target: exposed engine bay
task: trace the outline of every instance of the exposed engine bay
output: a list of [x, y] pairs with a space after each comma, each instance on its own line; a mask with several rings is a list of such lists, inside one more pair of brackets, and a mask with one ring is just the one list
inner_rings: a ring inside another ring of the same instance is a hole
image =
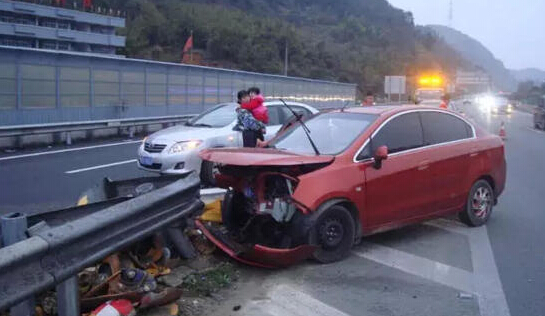
[[295, 176], [306, 173], [322, 166], [318, 165], [305, 165], [293, 167], [274, 168], [270, 167], [264, 168], [245, 168], [229, 165], [219, 167], [221, 173], [217, 177], [218, 186], [229, 189], [222, 204], [222, 220], [224, 228], [228, 231], [232, 240], [241, 244], [252, 243], [277, 248], [291, 248], [308, 242], [306, 237], [305, 220], [310, 212], [306, 207], [292, 198], [299, 182]]

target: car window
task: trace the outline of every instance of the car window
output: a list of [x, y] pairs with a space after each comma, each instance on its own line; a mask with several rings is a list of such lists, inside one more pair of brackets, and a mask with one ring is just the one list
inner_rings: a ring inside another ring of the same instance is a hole
[[452, 115], [438, 112], [422, 112], [421, 115], [422, 123], [424, 134], [424, 141], [425, 145], [431, 145], [463, 139], [471, 137], [472, 135], [471, 129], [466, 122]]
[[236, 120], [236, 112], [237, 104], [222, 104], [202, 113], [193, 119], [188, 122], [187, 125], [192, 125], [214, 127], [224, 127], [230, 124]]
[[[305, 108], [300, 106], [291, 106], [290, 104], [290, 107], [293, 111], [299, 115], [302, 115], [302, 118], [306, 118], [312, 115], [312, 112]], [[294, 115], [293, 114], [288, 108], [284, 107], [282, 107], [283, 117], [282, 124], [284, 124], [288, 122], [293, 119]]]
[[268, 109], [269, 123], [266, 125], [271, 126], [280, 125], [282, 124], [281, 113], [278, 106], [268, 106], [267, 109]]
[[393, 119], [384, 125], [375, 136], [371, 140], [372, 153], [379, 147], [384, 145], [388, 147], [388, 152], [393, 153], [416, 148], [423, 146], [423, 134], [419, 116], [418, 113], [410, 113], [401, 115]]

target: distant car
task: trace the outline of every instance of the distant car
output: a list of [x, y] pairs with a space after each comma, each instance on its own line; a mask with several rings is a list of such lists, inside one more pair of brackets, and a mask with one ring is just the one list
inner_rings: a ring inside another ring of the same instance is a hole
[[268, 143], [268, 148], [214, 149], [202, 151], [200, 155], [205, 161], [218, 163], [217, 185], [227, 189], [221, 209], [223, 228], [197, 220], [196, 225], [214, 243], [232, 257], [242, 262], [263, 267], [285, 266], [310, 257], [325, 263], [340, 260], [346, 257], [355, 241], [360, 237], [427, 220], [435, 217], [458, 213], [461, 220], [469, 226], [479, 226], [486, 223], [505, 185], [506, 167], [503, 142], [498, 136], [489, 133], [451, 111], [412, 105], [351, 108], [320, 113], [280, 134]]
[[487, 96], [482, 99], [480, 103], [481, 107], [485, 112], [489, 112], [493, 114], [511, 114], [514, 109], [511, 102], [507, 98], [503, 97], [493, 96]]
[[[154, 133], [145, 138], [138, 150], [138, 167], [148, 171], [166, 174], [183, 174], [195, 171], [200, 174], [203, 182], [210, 184], [213, 180], [214, 168], [213, 164], [202, 161], [198, 154], [202, 149], [224, 147], [242, 147], [242, 133], [232, 129], [236, 124], [236, 103], [224, 103], [216, 106], [192, 119], [183, 125], [174, 126]], [[277, 101], [265, 102], [269, 112], [269, 122], [265, 136], [266, 140], [272, 138], [285, 122], [289, 122], [293, 115], [281, 102]], [[287, 102], [291, 109], [304, 117], [310, 116], [319, 110], [305, 104], [293, 102]]]
[[540, 129], [545, 130], [545, 98], [541, 97], [539, 100], [538, 106], [536, 106], [535, 111], [533, 117], [534, 126], [536, 129]]

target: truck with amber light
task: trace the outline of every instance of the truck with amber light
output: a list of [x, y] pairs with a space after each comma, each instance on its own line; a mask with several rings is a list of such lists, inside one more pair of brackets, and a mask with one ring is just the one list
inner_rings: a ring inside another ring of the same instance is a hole
[[449, 86], [446, 79], [444, 75], [423, 75], [417, 78], [417, 87], [415, 91], [414, 96], [415, 103], [422, 105], [438, 107], [441, 103], [441, 99], [448, 91]]

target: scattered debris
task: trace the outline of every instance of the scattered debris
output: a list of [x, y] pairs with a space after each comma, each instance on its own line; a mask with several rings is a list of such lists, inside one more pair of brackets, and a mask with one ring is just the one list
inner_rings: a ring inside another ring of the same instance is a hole
[[121, 299], [121, 300], [110, 301], [103, 304], [91, 312], [90, 316], [135, 316], [136, 312], [130, 300]]
[[185, 266], [180, 266], [172, 270], [170, 274], [169, 274], [158, 277], [157, 281], [161, 284], [171, 287], [178, 287], [182, 284], [184, 279], [189, 275], [195, 272], [195, 270]]
[[152, 292], [146, 294], [140, 301], [139, 308], [144, 309], [165, 305], [173, 302], [180, 298], [182, 294], [182, 290], [177, 288], [168, 288], [158, 293]]
[[171, 316], [184, 315], [184, 316], [187, 314], [180, 313], [180, 309], [178, 305], [179, 304], [174, 303], [172, 304], [163, 306], [138, 312], [138, 316]]

